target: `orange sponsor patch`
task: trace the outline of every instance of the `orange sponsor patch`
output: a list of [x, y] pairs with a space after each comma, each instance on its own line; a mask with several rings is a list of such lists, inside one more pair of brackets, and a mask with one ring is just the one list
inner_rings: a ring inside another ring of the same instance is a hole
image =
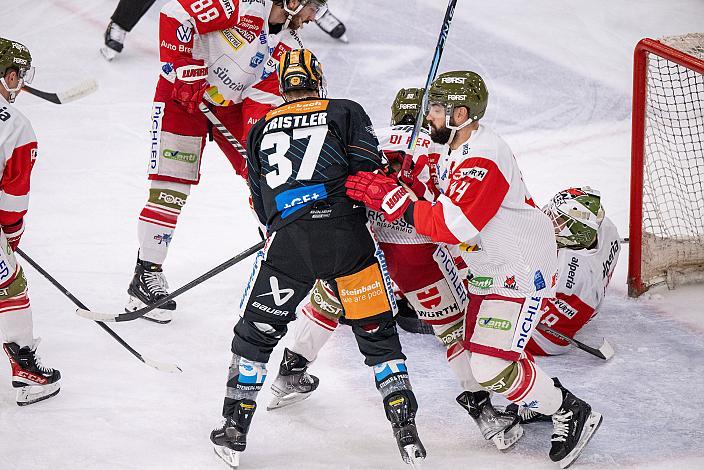
[[377, 263], [370, 266], [354, 274], [338, 278], [336, 280], [341, 301], [345, 311], [345, 318], [352, 320], [358, 320], [374, 316], [391, 310], [384, 284], [383, 278]]
[[328, 100], [321, 100], [317, 99], [308, 101], [290, 103], [290, 104], [283, 105], [267, 113], [266, 118], [267, 121], [281, 115], [288, 114], [304, 114], [326, 110], [329, 102]]

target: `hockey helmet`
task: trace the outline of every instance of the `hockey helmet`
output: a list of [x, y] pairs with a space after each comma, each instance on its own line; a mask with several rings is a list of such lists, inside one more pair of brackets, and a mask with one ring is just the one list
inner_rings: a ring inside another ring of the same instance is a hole
[[288, 4], [290, 0], [281, 0], [280, 3], [288, 15], [293, 16], [301, 12], [305, 7], [310, 5], [316, 9], [316, 14], [315, 18], [318, 19], [327, 11], [327, 0], [299, 0], [299, 5], [295, 9], [291, 9]]
[[553, 197], [549, 204], [542, 209], [550, 218], [553, 224], [558, 248], [586, 249], [591, 248], [596, 240], [598, 229], [604, 217], [604, 210], [601, 204], [599, 191], [586, 186], [581, 188], [571, 188], [561, 191]]
[[402, 88], [397, 93], [391, 107], [391, 125], [414, 125], [422, 106], [424, 88]]
[[[428, 93], [429, 105], [442, 105], [445, 109], [447, 127], [451, 129], [459, 129], [483, 117], [487, 106], [488, 98], [488, 92], [484, 81], [477, 73], [470, 71], [453, 71], [440, 74], [433, 82]], [[468, 109], [469, 120], [461, 126], [450, 126], [450, 120], [454, 107], [463, 106]]]
[[3, 38], [0, 38], [0, 77], [4, 77], [9, 69], [16, 69], [20, 78], [25, 83], [31, 83], [34, 73], [34, 69], [31, 65], [32, 61], [31, 55], [27, 47], [15, 41]]
[[317, 91], [320, 97], [325, 97], [325, 88], [322, 65], [311, 51], [307, 49], [295, 49], [293, 50], [284, 52], [281, 56], [278, 66], [279, 89], [282, 94], [297, 90], [306, 90]]

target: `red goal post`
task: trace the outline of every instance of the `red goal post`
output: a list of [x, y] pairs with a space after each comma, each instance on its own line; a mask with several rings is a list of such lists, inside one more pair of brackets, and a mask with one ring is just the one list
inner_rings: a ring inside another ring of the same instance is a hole
[[646, 38], [637, 43], [634, 54], [631, 175], [628, 284], [630, 296], [638, 296], [655, 284], [666, 283], [671, 288], [680, 283], [704, 279], [704, 33], [696, 33], [656, 40]]

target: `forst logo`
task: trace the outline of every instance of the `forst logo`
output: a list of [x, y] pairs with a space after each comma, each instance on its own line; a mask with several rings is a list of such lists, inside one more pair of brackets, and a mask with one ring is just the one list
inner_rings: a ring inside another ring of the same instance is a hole
[[185, 204], [185, 200], [181, 198], [172, 195], [164, 192], [160, 192], [158, 199], [158, 200], [163, 201], [168, 204], [172, 204], [177, 205], [183, 207]]
[[444, 77], [441, 79], [441, 83], [450, 84], [465, 84], [466, 80], [466, 77]]
[[467, 95], [465, 94], [450, 94], [449, 96], [448, 94], [448, 99], [454, 101], [466, 101], [467, 97]]

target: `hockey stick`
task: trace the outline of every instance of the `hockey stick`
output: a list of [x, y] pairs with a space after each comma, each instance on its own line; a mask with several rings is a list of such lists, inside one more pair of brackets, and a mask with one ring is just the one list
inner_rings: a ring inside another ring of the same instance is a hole
[[[155, 361], [145, 357], [133, 348], [109, 327], [100, 321], [95, 322], [122, 346], [142, 362], [151, 367], [159, 371], [173, 373], [178, 372], [182, 372], [181, 368], [177, 365]], [[63, 286], [37, 263], [19, 248], [14, 251], [23, 257], [29, 264], [65, 295], [75, 304], [81, 308], [86, 309], [88, 308], [79, 300], [67, 289]]]
[[134, 320], [159, 307], [170, 300], [187, 291], [252, 255], [264, 247], [265, 241], [260, 242], [214, 268], [154, 303], [134, 311], [116, 314], [92, 311], [84, 307], [77, 309], [76, 312], [79, 316], [95, 321], [116, 322], [121, 322]]
[[56, 93], [42, 91], [24, 84], [23, 89], [31, 94], [56, 104], [63, 104], [81, 98], [94, 92], [98, 89], [98, 85], [95, 80], [91, 79], [65, 91]]
[[246, 161], [247, 158], [247, 151], [242, 145], [230, 132], [206, 104], [201, 102], [199, 105], [199, 109], [235, 149], [235, 150], [239, 152]]
[[428, 93], [432, 82], [436, 76], [441, 58], [449, 31], [457, 0], [450, 0], [448, 4], [431, 65], [425, 84], [421, 108], [419, 110], [413, 130], [408, 149], [411, 156], [413, 155], [417, 144], [417, 138], [423, 123], [424, 113], [427, 106]]
[[614, 349], [604, 337], [602, 345], [598, 348], [591, 347], [577, 340], [563, 334], [541, 323], [538, 323], [538, 329], [566, 342], [584, 351], [607, 361], [612, 358], [614, 354]]

